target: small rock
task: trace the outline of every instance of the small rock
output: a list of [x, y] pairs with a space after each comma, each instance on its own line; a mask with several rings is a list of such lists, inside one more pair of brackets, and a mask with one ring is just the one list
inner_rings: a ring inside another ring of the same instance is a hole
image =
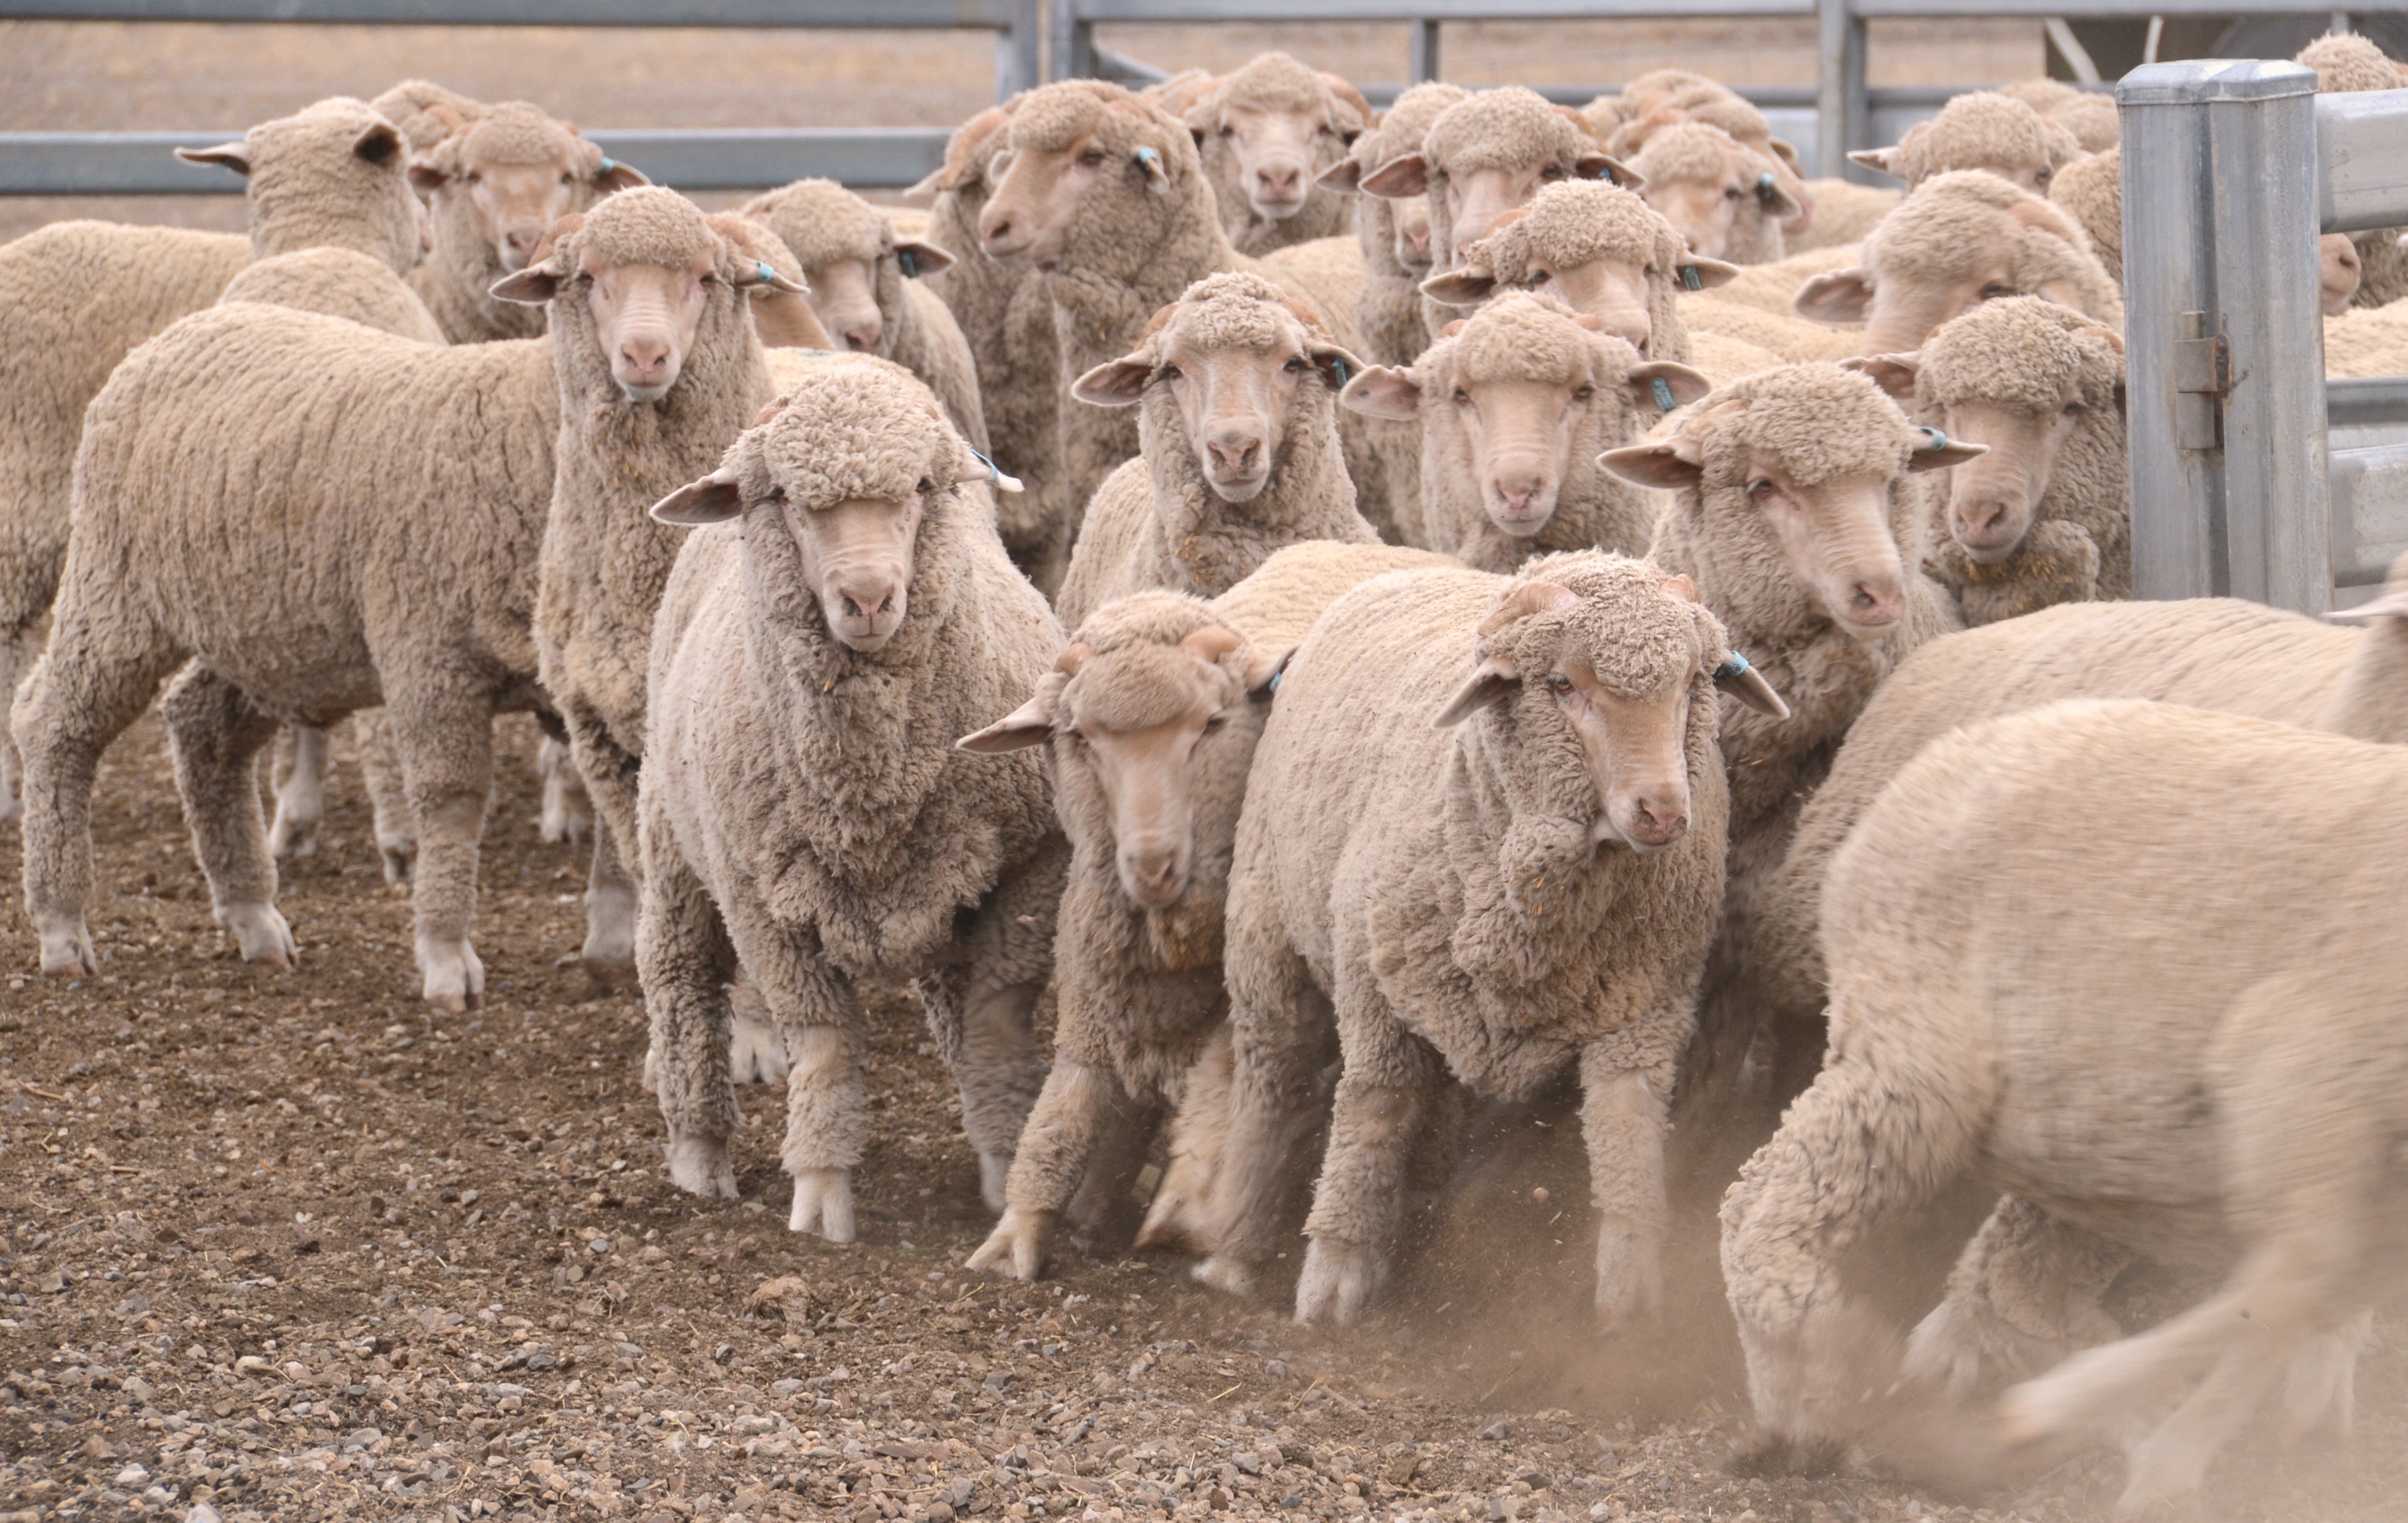
[[1242, 1451], [1232, 1456], [1232, 1461], [1240, 1472], [1249, 1475], [1260, 1475], [1265, 1468], [1259, 1454], [1250, 1451]]
[[104, 1459], [114, 1458], [114, 1451], [104, 1437], [96, 1433], [88, 1437], [81, 1447], [82, 1454], [88, 1459]]
[[511, 1398], [523, 1398], [530, 1394], [528, 1388], [512, 1383], [497, 1383], [492, 1388], [494, 1397], [497, 1400]]
[[257, 1355], [244, 1355], [237, 1359], [234, 1367], [236, 1374], [257, 1374], [270, 1372], [272, 1367], [268, 1359]]
[[221, 1514], [207, 1501], [199, 1501], [194, 1502], [186, 1515], [185, 1523], [222, 1523]]
[[136, 1488], [146, 1486], [151, 1477], [150, 1472], [138, 1462], [128, 1464], [116, 1474], [113, 1483], [117, 1487]]
[[1531, 1199], [1534, 1203], [1544, 1206], [1550, 1201], [1550, 1193], [1544, 1186], [1534, 1188], [1531, 1191]]
[[42, 1275], [36, 1283], [36, 1288], [39, 1293], [53, 1294], [61, 1292], [69, 1281], [64, 1270], [54, 1269]]
[[986, 1388], [999, 1392], [1007, 1388], [1014, 1378], [1010, 1371], [997, 1370], [989, 1373], [982, 1383]]
[[552, 1369], [559, 1364], [558, 1357], [552, 1353], [538, 1350], [528, 1355], [525, 1360], [525, 1368], [531, 1372], [539, 1372]]
[[1479, 1437], [1484, 1440], [1499, 1443], [1509, 1437], [1511, 1430], [1510, 1419], [1500, 1418], [1487, 1428], [1482, 1430]]
[[745, 1308], [748, 1313], [764, 1314], [774, 1312], [790, 1324], [802, 1325], [808, 1321], [810, 1315], [809, 1287], [799, 1275], [782, 1275], [769, 1279], [757, 1286], [746, 1296]]
[[789, 1377], [774, 1382], [769, 1388], [774, 1394], [788, 1395], [804, 1388], [804, 1382], [796, 1378]]
[[607, 1237], [596, 1237], [589, 1242], [588, 1246], [591, 1252], [597, 1255], [607, 1255], [612, 1251], [612, 1241]]

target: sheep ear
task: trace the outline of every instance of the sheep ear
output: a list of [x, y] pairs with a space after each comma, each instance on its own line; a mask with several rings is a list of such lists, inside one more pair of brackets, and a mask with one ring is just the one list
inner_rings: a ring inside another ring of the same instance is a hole
[[1902, 169], [1893, 166], [1899, 163], [1899, 149], [1895, 147], [1878, 149], [1853, 150], [1846, 155], [1850, 161], [1882, 174], [1901, 178], [1905, 178]]
[[1307, 356], [1321, 373], [1326, 385], [1341, 393], [1355, 376], [1368, 368], [1361, 360], [1340, 346], [1325, 341], [1309, 340], [1306, 347]]
[[1437, 274], [1423, 282], [1419, 288], [1422, 293], [1444, 305], [1462, 306], [1477, 306], [1493, 293], [1497, 281], [1492, 273], [1466, 267]]
[[1804, 214], [1805, 208], [1780, 182], [1772, 171], [1767, 170], [1758, 175], [1756, 190], [1757, 198], [1769, 215], [1778, 221], [1786, 222]]
[[918, 239], [903, 239], [896, 242], [896, 250], [906, 276], [916, 278], [927, 277], [952, 267], [956, 262], [954, 256], [941, 247]]
[[1419, 385], [1410, 369], [1373, 365], [1358, 372], [1341, 391], [1340, 403], [1349, 409], [1367, 416], [1411, 421], [1418, 418], [1421, 394]]
[[678, 527], [691, 527], [724, 521], [740, 515], [743, 505], [735, 470], [724, 466], [708, 476], [681, 487], [652, 506], [649, 514], [656, 522]]
[[410, 164], [406, 175], [413, 189], [423, 194], [430, 194], [443, 187], [451, 178], [448, 173], [424, 161]]
[[956, 749], [981, 754], [1003, 754], [1044, 744], [1051, 737], [1054, 702], [1060, 690], [1059, 683], [1042, 682], [1037, 694], [1018, 708], [988, 727], [956, 741]]
[[1689, 366], [1672, 362], [1650, 362], [1631, 368], [1625, 380], [1630, 393], [1642, 411], [1650, 407], [1664, 413], [1698, 401], [1713, 390], [1713, 383], [1704, 374]]
[[[1693, 255], [1683, 258], [1675, 275], [1684, 290], [1707, 290], [1725, 285], [1737, 278], [1741, 273], [1741, 266], [1720, 260]], [[1690, 278], [1694, 271], [1694, 285]]]
[[1115, 407], [1138, 404], [1154, 373], [1154, 363], [1140, 351], [1096, 366], [1080, 377], [1072, 387], [1072, 395], [1079, 400], [1097, 406]]
[[1643, 188], [1645, 178], [1621, 162], [1604, 153], [1584, 153], [1576, 162], [1576, 178], [1604, 181], [1635, 192]]
[[1869, 377], [1886, 393], [1894, 398], [1904, 399], [1914, 394], [1919, 370], [1920, 350], [1897, 353], [1852, 357], [1840, 362], [1842, 368], [1859, 372]]
[[1244, 677], [1245, 690], [1250, 698], [1267, 698], [1274, 693], [1297, 648], [1292, 647], [1274, 654], [1258, 652], [1254, 662], [1249, 664]]
[[205, 165], [213, 164], [247, 177], [251, 173], [251, 166], [247, 143], [239, 140], [204, 149], [175, 148], [175, 156], [187, 163]]
[[2408, 616], [2408, 587], [2387, 588], [2369, 602], [2345, 609], [2332, 610], [2328, 616], [2329, 619], [2346, 621], [2366, 621], [2387, 617]]
[[1906, 469], [1915, 473], [1947, 468], [1964, 463], [1988, 452], [1988, 446], [1954, 440], [1937, 428], [1919, 427], [1917, 431], [1924, 436], [1911, 453]]
[[354, 142], [352, 151], [357, 158], [373, 164], [383, 165], [403, 149], [403, 141], [397, 130], [391, 123], [380, 122], [365, 130]]
[[1539, 579], [1515, 588], [1478, 626], [1477, 633], [1484, 637], [1497, 633], [1524, 619], [1553, 610], [1572, 606], [1579, 602], [1578, 595], [1559, 584]]
[[1713, 681], [1718, 690], [1736, 698], [1744, 705], [1775, 720], [1786, 720], [1790, 716], [1788, 705], [1759, 670], [1735, 651], [1713, 674]]
[[939, 192], [954, 189], [948, 168], [940, 165], [938, 169], [899, 192], [898, 199], [910, 206], [926, 206]]
[[606, 157], [601, 161], [602, 166], [592, 181], [597, 192], [603, 194], [614, 193], [620, 191], [652, 184], [648, 177], [632, 165]]
[[1400, 155], [1379, 166], [1370, 173], [1360, 178], [1359, 183], [1361, 191], [1384, 199], [1407, 199], [1427, 193], [1429, 181], [1427, 163], [1423, 154], [1417, 151]]
[[562, 276], [547, 263], [543, 264], [532, 264], [499, 280], [490, 288], [489, 294], [498, 300], [525, 305], [545, 306], [555, 296]]
[[1598, 460], [1599, 466], [1615, 476], [1639, 485], [1662, 490], [1678, 490], [1696, 485], [1702, 477], [1702, 462], [1695, 440], [1684, 434], [1672, 439], [1604, 451]]
[[1317, 178], [1317, 183], [1322, 187], [1342, 194], [1360, 193], [1363, 172], [1361, 164], [1350, 156], [1340, 160]]
[[1828, 272], [1811, 278], [1796, 294], [1792, 304], [1794, 311], [1815, 320], [1833, 323], [1863, 322], [1873, 295], [1873, 279], [1870, 270], [1854, 266]]
[[2119, 356], [2126, 354], [2126, 344], [2121, 334], [2107, 327], [2094, 324], [2082, 327], [2073, 331], [2072, 336], [2077, 340], [2095, 339], [2105, 344]]
[[1460, 724], [1473, 714], [1505, 697], [1520, 681], [1518, 675], [1497, 662], [1481, 663], [1471, 676], [1441, 708], [1431, 721], [1432, 728], [1438, 730], [1449, 729]]

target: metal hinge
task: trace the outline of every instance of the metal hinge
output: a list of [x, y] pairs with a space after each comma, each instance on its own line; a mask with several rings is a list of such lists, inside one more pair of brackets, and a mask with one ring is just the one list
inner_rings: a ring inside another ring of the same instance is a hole
[[2172, 358], [2175, 397], [2176, 445], [2180, 449], [2213, 450], [2221, 448], [2221, 400], [2230, 391], [2230, 359], [2229, 344], [2222, 334], [2206, 334], [2207, 313], [2195, 311], [2179, 314]]

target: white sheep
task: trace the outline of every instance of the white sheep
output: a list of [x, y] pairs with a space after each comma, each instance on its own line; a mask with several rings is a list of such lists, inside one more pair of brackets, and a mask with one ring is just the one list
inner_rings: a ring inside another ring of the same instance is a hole
[[1039, 1075], [1030, 1016], [1045, 980], [1067, 855], [1036, 757], [968, 755], [953, 743], [1032, 690], [1062, 645], [1059, 626], [996, 538], [984, 485], [993, 473], [950, 425], [935, 397], [900, 367], [865, 357], [803, 378], [767, 420], [743, 433], [716, 470], [655, 505], [662, 522], [700, 527], [681, 551], [654, 627], [640, 801], [644, 881], [637, 955], [652, 1030], [651, 1060], [677, 1184], [703, 1194], [736, 1192], [726, 1142], [735, 1128], [724, 987], [739, 961], [782, 1038], [790, 1071], [784, 1165], [796, 1181], [790, 1227], [845, 1242], [854, 1234], [850, 1178], [867, 1135], [857, 979], [916, 978], [939, 1047], [955, 1073], [986, 1195], [996, 1208]]
[[1238, 252], [1259, 256], [1280, 248], [1346, 234], [1347, 200], [1322, 181], [1324, 174], [1345, 157], [1357, 135], [1373, 124], [1373, 111], [1357, 90], [1340, 76], [1310, 69], [1284, 52], [1261, 53], [1228, 75], [1197, 80], [1192, 98], [1168, 107], [1196, 133], [1225, 230]]

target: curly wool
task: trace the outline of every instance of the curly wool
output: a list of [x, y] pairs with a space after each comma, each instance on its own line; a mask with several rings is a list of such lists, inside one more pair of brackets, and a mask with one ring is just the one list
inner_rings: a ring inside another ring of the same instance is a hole
[[2122, 249], [2123, 227], [2119, 146], [2112, 146], [2067, 167], [2050, 183], [2049, 199], [2071, 214], [2083, 228], [2100, 264], [2121, 287], [2123, 266]]
[[[606, 159], [601, 149], [536, 105], [516, 101], [476, 106], [450, 133], [418, 154], [419, 163], [448, 177], [427, 200], [435, 247], [431, 255], [412, 275], [412, 282], [454, 344], [531, 336], [543, 331], [544, 309], [494, 298], [490, 288], [510, 273], [484, 234], [465, 176], [474, 163], [522, 165], [558, 165], [579, 183], [566, 210], [580, 212], [595, 203]], [[428, 111], [438, 121], [446, 111]]]
[[1934, 118], [1911, 128], [1889, 153], [1884, 168], [1904, 181], [1911, 190], [1935, 176], [1952, 171], [1986, 170], [2007, 179], [2042, 183], [2082, 155], [2069, 133], [2052, 131], [2040, 113], [2025, 102], [1997, 92], [1976, 92], [1954, 96]]
[[1946, 288], [1968, 278], [1976, 261], [2003, 251], [2007, 282], [2019, 293], [2036, 293], [2051, 283], [2065, 282], [2074, 299], [2071, 304], [2094, 319], [2120, 329], [2123, 320], [2122, 302], [2114, 282], [2090, 250], [2087, 235], [2066, 211], [1987, 172], [1971, 170], [1943, 173], [1920, 184], [1866, 239], [1862, 257], [1876, 279], [1903, 278]]
[[1642, 179], [1642, 192], [1676, 183], [1701, 183], [1739, 192], [1742, 198], [1725, 255], [1731, 263], [1748, 266], [1782, 260], [1786, 251], [1782, 222], [1756, 192], [1760, 179], [1767, 176], [1781, 179], [1772, 162], [1719, 128], [1701, 121], [1683, 121], [1654, 133], [1628, 165]]
[[[1313, 70], [1284, 52], [1260, 53], [1182, 107], [1169, 107], [1206, 135], [1200, 149], [1206, 172], [1213, 184], [1225, 231], [1240, 252], [1253, 255], [1347, 232], [1348, 197], [1311, 182], [1303, 206], [1287, 218], [1272, 221], [1255, 215], [1240, 179], [1235, 155], [1215, 130], [1223, 110], [1238, 109], [1316, 117], [1342, 132], [1360, 132], [1371, 126], [1373, 113], [1359, 93], [1334, 78]], [[1307, 165], [1308, 181], [1330, 165], [1326, 162]]]
[[[2347, 93], [2408, 89], [2408, 80], [2372, 40], [2359, 34], [2329, 35], [2308, 44], [2294, 59], [2317, 72], [2319, 93]], [[2398, 241], [2408, 229], [2396, 227], [2356, 232], [2350, 235], [2361, 263], [2361, 280], [2351, 305], [2356, 307], [2381, 307], [2408, 295], [2408, 252]]]
[[1678, 232], [1637, 193], [1594, 180], [1551, 184], [1541, 191], [1518, 217], [1466, 249], [1466, 267], [1489, 271], [1500, 290], [1519, 286], [1540, 265], [1558, 271], [1603, 262], [1635, 265], [1646, 272], [1649, 356], [1685, 363], [1689, 358], [1687, 334], [1680, 315], [1678, 269], [1688, 254]]
[[[1418, 290], [1419, 278], [1396, 260], [1396, 206], [1380, 196], [1360, 196], [1354, 213], [1366, 274], [1356, 310], [1356, 325], [1369, 363], [1409, 364], [1431, 340]], [[1469, 96], [1460, 86], [1433, 81], [1416, 85], [1401, 94], [1373, 128], [1358, 137], [1350, 151], [1361, 178], [1404, 153], [1417, 151], [1431, 124], [1447, 109]]]
[[1419, 148], [1431, 170], [1429, 210], [1435, 271], [1451, 267], [1455, 212], [1447, 182], [1454, 178], [1491, 169], [1534, 172], [1552, 166], [1563, 177], [1578, 177], [1581, 158], [1600, 152], [1601, 145], [1585, 128], [1531, 91], [1517, 85], [1476, 93], [1448, 107], [1431, 122]]
[[[1297, 385], [1279, 456], [1260, 494], [1240, 505], [1221, 500], [1205, 478], [1182, 416], [1166, 386], [1150, 385], [1139, 406], [1142, 455], [1117, 469], [1092, 503], [1056, 605], [1063, 618], [1074, 624], [1112, 600], [1153, 586], [1212, 596], [1228, 590], [1284, 545], [1312, 540], [1374, 543], [1378, 537], [1358, 510], [1338, 433], [1335, 385], [1318, 366]], [[1289, 306], [1281, 288], [1254, 274], [1230, 273], [1210, 277], [1192, 286], [1137, 352], [1161, 357], [1171, 348], [1267, 351], [1283, 344], [1298, 346], [1326, 338]]]
[[1859, 244], [1877, 224], [1901, 203], [1904, 192], [1897, 188], [1868, 186], [1838, 178], [1816, 178], [1805, 182], [1806, 198], [1813, 209], [1806, 226], [1784, 226], [1784, 245], [1789, 257]]
[[219, 298], [219, 303], [253, 302], [337, 317], [406, 338], [438, 346], [446, 341], [438, 324], [413, 290], [383, 262], [351, 249], [317, 248], [259, 259], [236, 275]]
[[414, 78], [398, 83], [374, 98], [368, 104], [399, 129], [412, 153], [423, 153], [439, 144], [464, 122], [481, 115], [485, 105], [433, 81]]

